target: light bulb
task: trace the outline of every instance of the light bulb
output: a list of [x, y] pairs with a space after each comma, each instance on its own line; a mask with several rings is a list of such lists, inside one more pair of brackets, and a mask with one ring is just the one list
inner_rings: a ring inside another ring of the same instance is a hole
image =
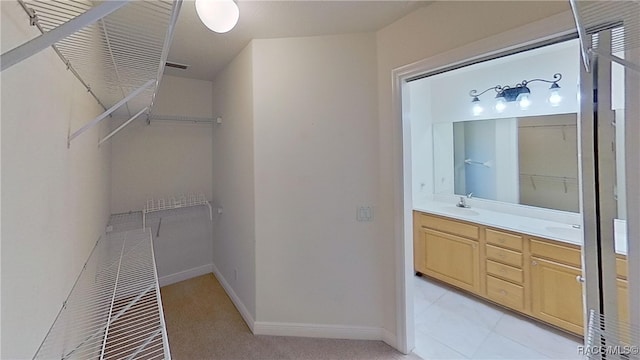
[[550, 105], [555, 107], [560, 105], [560, 103], [562, 100], [562, 96], [560, 95], [558, 90], [552, 90], [550, 95], [548, 99]]
[[239, 17], [239, 9], [236, 3], [232, 0], [196, 0], [195, 3], [196, 11], [200, 19], [206, 27], [215, 32], [220, 33], [225, 33], [234, 28], [238, 21]]
[[473, 106], [472, 107], [472, 112], [474, 116], [479, 116], [484, 110], [485, 109], [481, 106], [479, 98], [476, 96], [474, 96], [472, 102]]
[[559, 106], [560, 102], [562, 101], [562, 97], [559, 92], [560, 87], [556, 84], [558, 83], [553, 83], [550, 88], [550, 94], [548, 98], [548, 103], [549, 101], [550, 105], [554, 107]]
[[506, 108], [506, 102], [504, 98], [505, 97], [499, 97], [497, 98], [496, 99], [495, 110], [500, 113], [504, 111]]
[[474, 116], [478, 116], [481, 115], [484, 110], [482, 106], [481, 106], [479, 102], [475, 102], [472, 108], [472, 112]]
[[519, 97], [519, 101], [518, 99], [519, 106], [522, 110], [526, 110], [531, 104], [531, 102], [528, 94], [521, 94]]

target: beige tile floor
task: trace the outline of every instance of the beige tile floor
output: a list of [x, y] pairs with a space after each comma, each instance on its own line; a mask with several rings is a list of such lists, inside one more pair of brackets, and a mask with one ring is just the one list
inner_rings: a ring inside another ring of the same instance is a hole
[[582, 344], [582, 340], [483, 301], [474, 297], [427, 278], [416, 276], [414, 280], [414, 304], [416, 345], [414, 353], [427, 360], [438, 359], [581, 359], [576, 347]]

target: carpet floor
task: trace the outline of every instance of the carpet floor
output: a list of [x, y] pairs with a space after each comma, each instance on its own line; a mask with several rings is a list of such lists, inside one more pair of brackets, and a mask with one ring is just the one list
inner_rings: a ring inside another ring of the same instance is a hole
[[329, 360], [355, 359], [360, 360], [416, 360], [420, 358], [414, 354], [404, 355], [380, 341], [326, 339], [253, 335], [213, 274], [209, 274], [161, 288], [163, 307], [172, 358], [177, 360], [198, 359], [243, 360]]

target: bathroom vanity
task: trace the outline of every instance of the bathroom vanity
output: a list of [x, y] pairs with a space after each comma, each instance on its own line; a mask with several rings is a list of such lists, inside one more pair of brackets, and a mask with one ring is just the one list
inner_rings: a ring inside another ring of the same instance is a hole
[[[575, 334], [582, 335], [584, 318], [583, 309], [581, 260], [581, 230], [565, 224], [482, 209], [457, 208], [451, 205], [432, 203], [414, 210], [413, 214], [414, 234], [414, 268], [417, 273], [433, 278], [491, 302]], [[617, 256], [617, 283], [620, 319], [628, 319], [626, 258], [623, 250]]]

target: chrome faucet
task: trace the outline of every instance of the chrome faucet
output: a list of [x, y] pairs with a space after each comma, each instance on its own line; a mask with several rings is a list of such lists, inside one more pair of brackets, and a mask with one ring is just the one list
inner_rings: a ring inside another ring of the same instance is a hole
[[[456, 205], [458, 207], [464, 208], [468, 208], [470, 207], [466, 202], [466, 200], [464, 196], [460, 196], [460, 200], [459, 201]], [[466, 198], [472, 199], [471, 198], [473, 194], [471, 191], [470, 193], [466, 195]]]

